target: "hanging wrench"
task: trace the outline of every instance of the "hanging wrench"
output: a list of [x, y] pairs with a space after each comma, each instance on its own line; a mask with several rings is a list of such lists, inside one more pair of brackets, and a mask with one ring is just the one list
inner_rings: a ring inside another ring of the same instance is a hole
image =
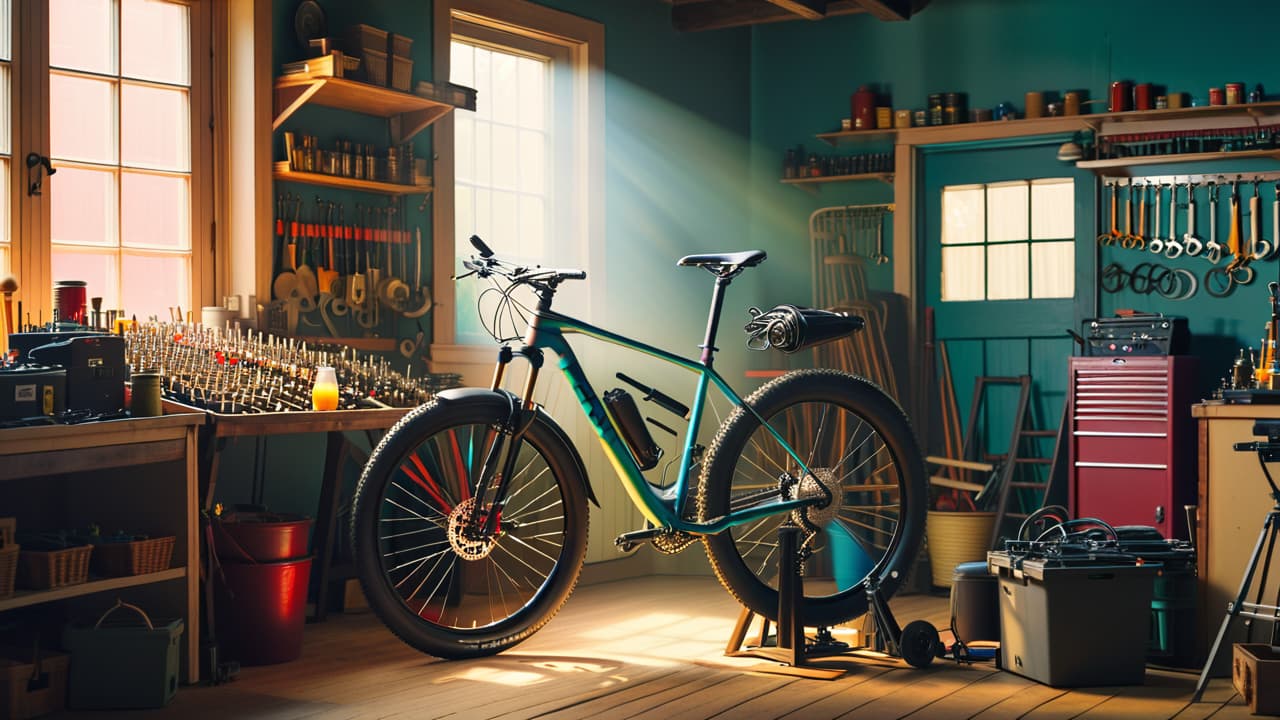
[[1262, 238], [1261, 233], [1261, 205], [1259, 187], [1259, 180], [1253, 180], [1254, 193], [1250, 200], [1250, 210], [1251, 246], [1254, 260], [1264, 260], [1270, 255], [1273, 248], [1272, 243]]
[[1177, 184], [1176, 182], [1171, 185], [1171, 191], [1169, 213], [1168, 237], [1166, 240], [1166, 247], [1165, 256], [1170, 259], [1176, 258], [1182, 255], [1184, 251], [1184, 247], [1177, 239], [1176, 230]]
[[1152, 239], [1146, 248], [1155, 254], [1161, 254], [1164, 248], [1165, 243], [1160, 234], [1162, 195], [1162, 191], [1163, 185], [1153, 185], [1155, 192], [1155, 201], [1153, 217], [1155, 221]]
[[1183, 242], [1186, 254], [1190, 256], [1197, 256], [1202, 250], [1204, 245], [1199, 238], [1195, 236], [1196, 225], [1195, 202], [1195, 187], [1188, 181], [1187, 229], [1183, 237]]
[[1217, 192], [1218, 188], [1215, 182], [1210, 181], [1208, 185], [1209, 191], [1210, 227], [1210, 238], [1205, 247], [1204, 258], [1212, 264], [1217, 264], [1221, 258], [1222, 252], [1222, 247], [1217, 241]]
[[877, 220], [877, 241], [876, 250], [874, 258], [876, 264], [883, 264], [887, 263], [891, 260], [884, 252], [884, 216], [882, 213]]

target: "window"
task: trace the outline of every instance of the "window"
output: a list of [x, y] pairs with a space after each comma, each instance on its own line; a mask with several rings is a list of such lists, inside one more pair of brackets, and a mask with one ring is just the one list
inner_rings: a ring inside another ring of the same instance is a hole
[[[193, 308], [211, 287], [212, 183], [209, 50], [212, 4], [170, 0], [51, 0], [21, 5], [12, 35], [44, 39], [48, 47], [14, 46], [10, 32], [12, 0], [0, 0], [0, 164], [33, 153], [49, 157], [57, 174], [43, 180], [39, 194], [15, 193], [16, 207], [8, 208], [9, 192], [0, 192], [0, 270], [18, 275], [21, 297], [32, 320], [50, 319], [50, 292], [55, 281], [86, 281], [89, 298], [101, 297], [103, 309], [123, 309], [127, 315], [169, 317], [171, 307]], [[11, 105], [18, 116], [9, 118]]]
[[1074, 183], [1069, 177], [980, 185], [947, 186], [943, 188], [942, 209], [941, 297], [943, 301], [1011, 300], [1069, 298], [1074, 296]]
[[101, 296], [106, 308], [121, 308], [132, 314], [167, 316], [167, 307], [190, 305], [191, 263], [190, 10], [185, 5], [149, 0], [50, 0], [50, 155], [59, 174], [50, 182], [52, 270], [55, 280], [73, 279], [87, 281], [90, 296]]
[[447, 67], [450, 81], [477, 90], [476, 112], [454, 111], [436, 124], [433, 142], [437, 151], [434, 234], [440, 238], [454, 238], [453, 244], [437, 243], [434, 259], [436, 307], [450, 309], [433, 315], [434, 360], [454, 366], [476, 361], [481, 347], [487, 365], [492, 341], [482, 327], [477, 307], [481, 284], [450, 281], [461, 259], [472, 254], [469, 237], [479, 233], [497, 253], [526, 262], [586, 269], [595, 282], [562, 287], [566, 303], [587, 308], [604, 279], [592, 262], [588, 239], [603, 237], [603, 25], [523, 0], [441, 0], [435, 4], [437, 67]]

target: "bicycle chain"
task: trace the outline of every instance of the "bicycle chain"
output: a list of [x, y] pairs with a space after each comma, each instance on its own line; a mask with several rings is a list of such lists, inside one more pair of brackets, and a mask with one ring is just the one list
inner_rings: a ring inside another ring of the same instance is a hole
[[[1194, 273], [1184, 268], [1169, 268], [1152, 262], [1141, 262], [1131, 270], [1126, 270], [1120, 263], [1113, 262], [1105, 266], [1101, 274], [1100, 281], [1103, 290], [1109, 293], [1118, 293], [1126, 288], [1137, 294], [1149, 295], [1154, 292], [1169, 300], [1178, 301], [1189, 299], [1198, 292], [1200, 284]], [[1206, 275], [1206, 290], [1213, 294]]]

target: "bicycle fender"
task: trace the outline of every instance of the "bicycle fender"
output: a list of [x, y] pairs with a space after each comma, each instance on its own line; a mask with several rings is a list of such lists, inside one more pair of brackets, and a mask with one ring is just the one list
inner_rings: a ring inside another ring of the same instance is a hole
[[[519, 406], [521, 401], [515, 394], [505, 390], [493, 390], [477, 387], [464, 387], [444, 390], [436, 394], [436, 401], [443, 405], [461, 402], [493, 402], [495, 406], [506, 409]], [[539, 407], [535, 412], [541, 417], [568, 449], [582, 479], [587, 499], [599, 509], [601, 506], [592, 489], [586, 467], [576, 447], [561, 426]]]

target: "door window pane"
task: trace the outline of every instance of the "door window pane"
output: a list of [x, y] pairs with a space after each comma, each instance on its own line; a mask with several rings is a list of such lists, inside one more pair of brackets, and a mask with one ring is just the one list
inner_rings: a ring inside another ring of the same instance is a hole
[[10, 115], [10, 65], [6, 63], [0, 63], [0, 155], [8, 155], [11, 151], [10, 146], [11, 128]]
[[942, 268], [941, 297], [943, 301], [971, 301], [984, 299], [984, 280], [985, 276], [984, 259], [984, 248], [980, 246], [942, 247]]
[[1031, 187], [1032, 239], [1060, 239], [1073, 238], [1075, 234], [1074, 227], [1075, 212], [1074, 195], [1074, 183], [1067, 179], [1053, 179], [1034, 182]]
[[1024, 183], [989, 186], [987, 190], [987, 242], [1004, 242], [1026, 240], [1028, 236], [1028, 185]]
[[[1069, 298], [1074, 296], [1074, 241], [1032, 243], [1032, 298]], [[1062, 268], [1069, 268], [1072, 272], [1064, 272]]]
[[993, 300], [1016, 299], [1025, 299], [1029, 296], [1028, 283], [1029, 279], [1027, 269], [1028, 257], [1028, 245], [1023, 243], [989, 245], [987, 249], [988, 257], [987, 298]]
[[50, 73], [50, 137], [52, 158], [111, 164], [116, 163], [116, 82], [112, 80]]
[[[9, 192], [9, 158], [0, 157], [0, 243], [8, 243], [10, 239]], [[8, 268], [7, 262], [3, 267]]]
[[138, 248], [160, 248], [185, 251], [190, 249], [190, 237], [189, 178], [184, 175], [163, 175], [123, 171], [121, 176], [122, 190], [122, 207], [121, 238], [123, 246]]
[[116, 192], [114, 171], [61, 166], [57, 166], [57, 174], [50, 183], [52, 190], [49, 194], [52, 205], [51, 216], [51, 239], [56, 244], [94, 245], [108, 247], [116, 247]]
[[125, 82], [122, 89], [122, 164], [132, 167], [140, 167], [181, 172], [190, 169], [190, 122], [188, 114], [188, 93], [184, 90], [137, 85]]
[[981, 243], [984, 239], [985, 212], [984, 201], [984, 189], [980, 186], [974, 187], [953, 187], [944, 188], [942, 198], [942, 213], [943, 219], [941, 241], [943, 245], [973, 243]]
[[12, 53], [11, 49], [12, 23], [12, 4], [11, 0], [0, 0], [0, 60], [7, 61], [11, 59]]
[[116, 14], [114, 0], [49, 0], [50, 42], [50, 65], [57, 68], [79, 70], [107, 75], [116, 75]]
[[189, 9], [184, 5], [156, 0], [124, 0], [121, 7], [122, 63], [122, 74], [128, 77], [182, 85], [190, 84]]

